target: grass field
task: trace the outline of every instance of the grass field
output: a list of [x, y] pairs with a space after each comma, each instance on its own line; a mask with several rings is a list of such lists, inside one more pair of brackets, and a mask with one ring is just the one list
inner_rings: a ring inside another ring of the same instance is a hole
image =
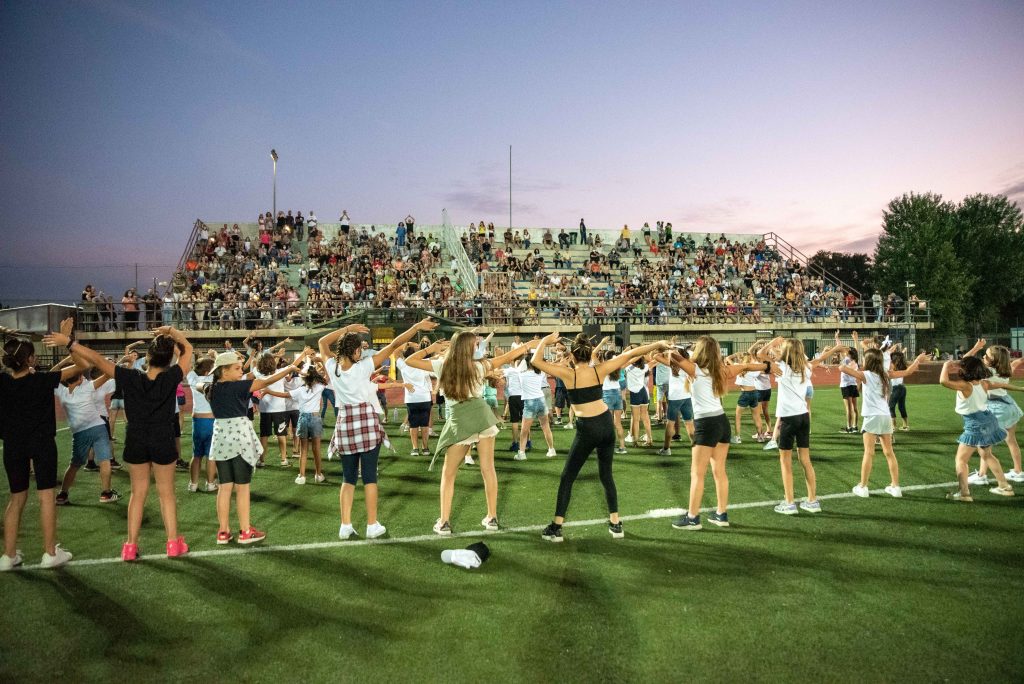
[[[179, 474], [179, 520], [194, 553], [183, 559], [162, 558], [163, 536], [155, 495], [151, 496], [140, 547], [145, 559], [132, 565], [115, 561], [125, 534], [126, 499], [112, 505], [98, 503], [98, 475], [81, 472], [69, 507], [59, 509], [60, 538], [76, 560], [62, 571], [25, 570], [0, 575], [0, 681], [139, 679], [230, 681], [311, 680], [700, 681], [1021, 681], [1024, 497], [1002, 498], [976, 487], [974, 505], [946, 502], [953, 475], [954, 440], [960, 429], [951, 392], [936, 386], [911, 386], [908, 399], [913, 430], [896, 436], [905, 498], [847, 496], [859, 477], [861, 438], [836, 432], [843, 422], [837, 389], [819, 389], [814, 404], [812, 452], [822, 496], [823, 513], [780, 516], [770, 506], [782, 496], [777, 457], [749, 440], [731, 449], [729, 461], [732, 528], [678, 531], [648, 511], [684, 506], [689, 484], [689, 450], [677, 448], [670, 458], [637, 447], [615, 461], [626, 539], [610, 539], [595, 462], [588, 463], [574, 490], [566, 543], [542, 542], [538, 531], [552, 516], [559, 474], [572, 432], [555, 428], [559, 458], [544, 458], [539, 431], [528, 461], [515, 463], [507, 451], [499, 452], [499, 533], [483, 533], [478, 523], [485, 511], [482, 484], [474, 467], [460, 470], [451, 522], [459, 536], [445, 541], [430, 534], [438, 509], [438, 472], [428, 473], [425, 459], [408, 457], [409, 441], [389, 425], [397, 455], [381, 457], [381, 516], [390, 536], [379, 542], [338, 542], [338, 463], [331, 462], [326, 485], [294, 485], [296, 468], [267, 467], [254, 478], [253, 520], [269, 534], [261, 548], [217, 547], [214, 494], [185, 492], [186, 474]], [[438, 553], [482, 539], [491, 546], [492, 558], [475, 572], [441, 564]], [[20, 545], [30, 566], [39, 564], [38, 510], [30, 500]], [[871, 489], [889, 484], [884, 458], [877, 454]], [[366, 527], [360, 489], [354, 510], [357, 531]], [[60, 432], [62, 467], [70, 454], [70, 434]], [[116, 473], [114, 486], [127, 496], [127, 473]], [[715, 504], [709, 475], [704, 506]], [[995, 453], [1008, 465], [1005, 445]]]

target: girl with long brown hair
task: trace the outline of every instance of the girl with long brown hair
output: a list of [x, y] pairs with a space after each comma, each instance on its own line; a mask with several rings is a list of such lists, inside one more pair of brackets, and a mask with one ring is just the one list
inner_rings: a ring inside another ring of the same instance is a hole
[[[1014, 399], [1007, 392], [1007, 388], [1024, 392], [1024, 388], [1009, 385], [1014, 373], [1024, 363], [1024, 359], [1017, 359], [1011, 363], [1009, 351], [1005, 346], [993, 345], [988, 348], [982, 357], [982, 361], [990, 373], [992, 382], [1008, 385], [1004, 388], [991, 387], [987, 393], [987, 408], [996, 418], [1001, 428], [1007, 432], [1005, 442], [1009, 450], [1013, 467], [1005, 473], [1006, 479], [1015, 482], [1024, 482], [1024, 474], [1021, 463], [1021, 452], [1017, 439], [1015, 430], [1018, 422], [1024, 415]], [[986, 459], [982, 459], [978, 470], [970, 475], [970, 484], [988, 484]], [[965, 356], [975, 356], [985, 347], [986, 339], [979, 339], [974, 346]]]
[[[485, 530], [499, 530], [497, 515], [498, 484], [494, 464], [495, 437], [498, 433], [497, 422], [492, 411], [483, 398], [486, 377], [491, 370], [521, 357], [537, 343], [532, 342], [490, 359], [475, 359], [477, 342], [475, 330], [457, 332], [449, 342], [439, 341], [417, 351], [405, 359], [406, 365], [433, 373], [439, 380], [439, 393], [443, 393], [449, 414], [435, 448], [435, 456], [443, 451], [444, 455], [440, 487], [440, 516], [433, 527], [435, 534], [449, 537], [452, 533], [450, 517], [455, 481], [459, 467], [465, 462], [472, 446], [476, 445], [484, 484], [487, 512], [481, 523]], [[424, 359], [429, 354], [438, 354], [446, 350], [443, 358]]]
[[692, 452], [690, 492], [688, 507], [672, 524], [676, 529], [701, 530], [699, 511], [704, 489], [704, 480], [710, 462], [716, 486], [717, 510], [709, 516], [709, 521], [718, 526], [729, 527], [727, 511], [728, 499], [728, 482], [726, 464], [731, 438], [729, 421], [720, 400], [727, 390], [727, 382], [741, 373], [766, 369], [765, 363], [725, 365], [718, 343], [714, 338], [705, 335], [698, 338], [694, 344], [691, 359], [673, 351], [673, 360], [689, 375], [694, 378], [691, 389], [695, 421]]

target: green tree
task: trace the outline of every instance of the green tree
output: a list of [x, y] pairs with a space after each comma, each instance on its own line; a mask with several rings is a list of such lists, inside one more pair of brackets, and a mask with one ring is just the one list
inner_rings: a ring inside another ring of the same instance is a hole
[[871, 278], [871, 257], [863, 253], [832, 252], [825, 250], [820, 250], [811, 257], [808, 262], [812, 272], [823, 270], [833, 277], [841, 281], [861, 294], [870, 296]]
[[1019, 207], [1004, 196], [977, 194], [965, 198], [956, 208], [954, 216], [954, 246], [957, 257], [967, 264], [975, 279], [969, 295], [966, 321], [969, 333], [982, 334], [1009, 325], [1024, 302], [1024, 215]]
[[915, 284], [914, 294], [928, 303], [937, 332], [948, 334], [961, 334], [965, 328], [965, 314], [971, 298], [971, 290], [980, 274], [956, 252], [957, 206], [943, 200], [941, 195], [909, 193], [891, 201], [883, 213], [883, 233], [876, 247], [873, 259], [872, 282], [883, 297], [892, 291], [905, 297], [907, 280]]

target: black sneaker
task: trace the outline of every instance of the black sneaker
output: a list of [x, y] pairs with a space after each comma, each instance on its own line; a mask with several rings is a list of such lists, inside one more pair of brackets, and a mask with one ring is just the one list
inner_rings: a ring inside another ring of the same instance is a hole
[[676, 529], [697, 530], [701, 530], [702, 528], [699, 515], [697, 516], [691, 517], [684, 513], [681, 517], [672, 522], [672, 527]]
[[542, 539], [553, 542], [562, 542], [564, 539], [562, 535], [562, 526], [552, 522], [542, 531]]
[[623, 528], [621, 522], [615, 523], [609, 522], [608, 527], [609, 532], [613, 538], [620, 539], [624, 537]]
[[720, 527], [728, 527], [730, 526], [727, 513], [720, 513], [716, 512], [711, 512], [708, 516], [708, 521], [713, 524]]
[[682, 439], [680, 434], [677, 433], [673, 435], [672, 440], [675, 441], [681, 441], [681, 439]]
[[109, 490], [107, 491], [101, 492], [99, 499], [100, 503], [109, 503], [116, 502], [120, 497], [119, 493], [115, 490]]
[[182, 471], [189, 470], [190, 467], [188, 463], [183, 460], [179, 458], [176, 463], [176, 469]]
[[112, 470], [121, 470], [122, 468], [122, 464], [115, 459], [111, 458], [110, 462]]
[[60, 506], [69, 505], [69, 497], [68, 492], [64, 491], [60, 491], [55, 497], [55, 501], [56, 505]]
[[95, 472], [99, 471], [99, 466], [93, 461], [89, 461], [84, 465], [84, 470], [90, 472]]

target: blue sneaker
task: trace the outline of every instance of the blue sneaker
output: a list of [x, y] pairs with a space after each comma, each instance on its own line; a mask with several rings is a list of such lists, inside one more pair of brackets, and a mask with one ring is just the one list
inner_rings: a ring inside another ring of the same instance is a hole
[[720, 527], [729, 527], [728, 513], [720, 513], [716, 512], [709, 513], [708, 518], [708, 522]]
[[525, 451], [530, 451], [532, 448], [532, 440], [528, 440], [526, 444]]
[[796, 503], [790, 503], [782, 502], [774, 507], [774, 512], [786, 515], [796, 515], [798, 512], [798, 507]]
[[816, 513], [822, 511], [820, 502], [816, 500], [815, 502], [804, 501], [799, 504], [799, 508], [805, 511], [812, 513]]
[[697, 530], [701, 530], [702, 528], [699, 515], [697, 516], [691, 517], [684, 513], [681, 517], [672, 522], [672, 527], [676, 529]]
[[517, 442], [512, 442], [511, 446], [509, 447], [509, 451], [512, 452], [518, 452], [519, 450], [519, 443]]

